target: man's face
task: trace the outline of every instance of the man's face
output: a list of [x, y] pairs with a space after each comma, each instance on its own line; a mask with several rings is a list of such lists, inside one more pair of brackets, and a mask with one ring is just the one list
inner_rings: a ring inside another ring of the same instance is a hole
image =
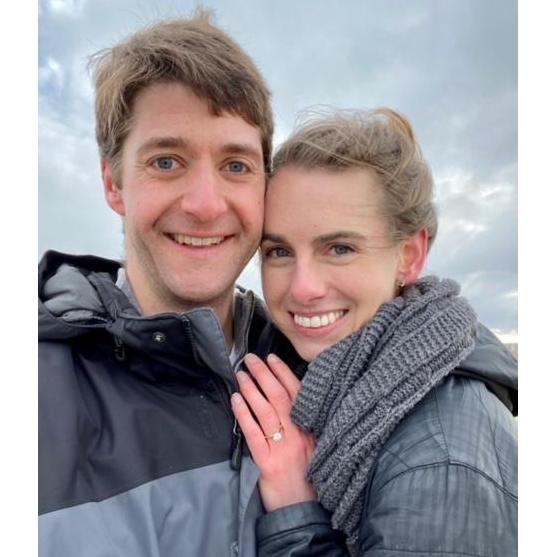
[[262, 230], [265, 178], [260, 131], [240, 117], [225, 113], [220, 116], [211, 115], [206, 101], [198, 97], [188, 88], [176, 83], [161, 83], [146, 88], [135, 99], [131, 130], [123, 146], [120, 189], [114, 184], [111, 166], [105, 163], [103, 173], [107, 199], [111, 207], [123, 217], [126, 239], [127, 272], [133, 289], [144, 312], [148, 314], [169, 311], [180, 312], [194, 307], [209, 306], [217, 310], [229, 306], [235, 281], [257, 248]]

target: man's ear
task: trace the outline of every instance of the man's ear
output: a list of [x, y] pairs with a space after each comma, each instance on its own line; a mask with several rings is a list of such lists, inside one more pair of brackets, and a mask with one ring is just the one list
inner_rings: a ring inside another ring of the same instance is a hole
[[101, 169], [104, 187], [105, 198], [108, 204], [115, 212], [121, 216], [125, 216], [125, 205], [123, 200], [121, 188], [116, 184], [112, 165], [108, 161], [104, 160], [101, 163]]
[[427, 257], [429, 240], [428, 239], [428, 234], [426, 229], [422, 229], [403, 242], [400, 256], [401, 260], [397, 277], [397, 281], [406, 284], [412, 284], [416, 282], [425, 266]]

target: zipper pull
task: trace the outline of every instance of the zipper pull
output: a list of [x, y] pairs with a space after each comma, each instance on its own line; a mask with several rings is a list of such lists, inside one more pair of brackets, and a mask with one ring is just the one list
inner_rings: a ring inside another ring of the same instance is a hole
[[114, 335], [113, 339], [115, 344], [114, 353], [116, 360], [121, 361], [121, 362], [125, 361], [126, 357], [125, 349], [123, 341], [118, 337]]
[[237, 420], [235, 419], [232, 433], [233, 435], [232, 449], [231, 460], [231, 466], [230, 464], [232, 470], [239, 470], [241, 466], [242, 454], [242, 442], [243, 440], [241, 431], [238, 426]]

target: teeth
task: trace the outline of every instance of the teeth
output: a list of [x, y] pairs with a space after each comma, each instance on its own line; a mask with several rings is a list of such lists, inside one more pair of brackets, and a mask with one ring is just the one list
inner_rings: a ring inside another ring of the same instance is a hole
[[180, 234], [172, 234], [172, 238], [178, 243], [183, 245], [194, 246], [207, 246], [220, 244], [224, 240], [224, 236], [214, 237], [206, 237], [202, 238]]
[[295, 323], [303, 327], [308, 328], [317, 328], [326, 326], [333, 323], [346, 313], [343, 311], [336, 311], [324, 314], [311, 316], [312, 317], [303, 316], [298, 314], [294, 314], [294, 319]]

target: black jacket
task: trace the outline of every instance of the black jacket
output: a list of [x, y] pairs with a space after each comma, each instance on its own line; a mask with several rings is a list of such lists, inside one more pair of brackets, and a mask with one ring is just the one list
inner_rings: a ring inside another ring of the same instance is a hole
[[[49, 251], [39, 265], [39, 542], [41, 557], [79, 557], [107, 555], [141, 557], [198, 555], [220, 557], [227, 555], [255, 556], [255, 519], [263, 512], [256, 487], [259, 474], [240, 440], [230, 405], [230, 395], [238, 388], [220, 324], [210, 309], [197, 309], [181, 315], [169, 314], [141, 317], [125, 295], [114, 285], [120, 264], [102, 258], [70, 256]], [[247, 350], [264, 355], [269, 352], [270, 327], [261, 303], [249, 292], [237, 291], [235, 306], [235, 341], [242, 356]]]
[[[517, 414], [517, 362], [490, 331], [480, 325], [475, 351], [438, 386], [431, 391], [398, 425], [380, 451], [368, 481], [366, 499], [360, 526], [358, 555], [364, 557], [511, 557], [517, 556], [517, 424], [512, 414]], [[258, 518], [258, 557], [343, 557], [348, 555], [343, 536], [330, 527], [330, 515], [318, 503], [308, 502], [280, 509]]]

